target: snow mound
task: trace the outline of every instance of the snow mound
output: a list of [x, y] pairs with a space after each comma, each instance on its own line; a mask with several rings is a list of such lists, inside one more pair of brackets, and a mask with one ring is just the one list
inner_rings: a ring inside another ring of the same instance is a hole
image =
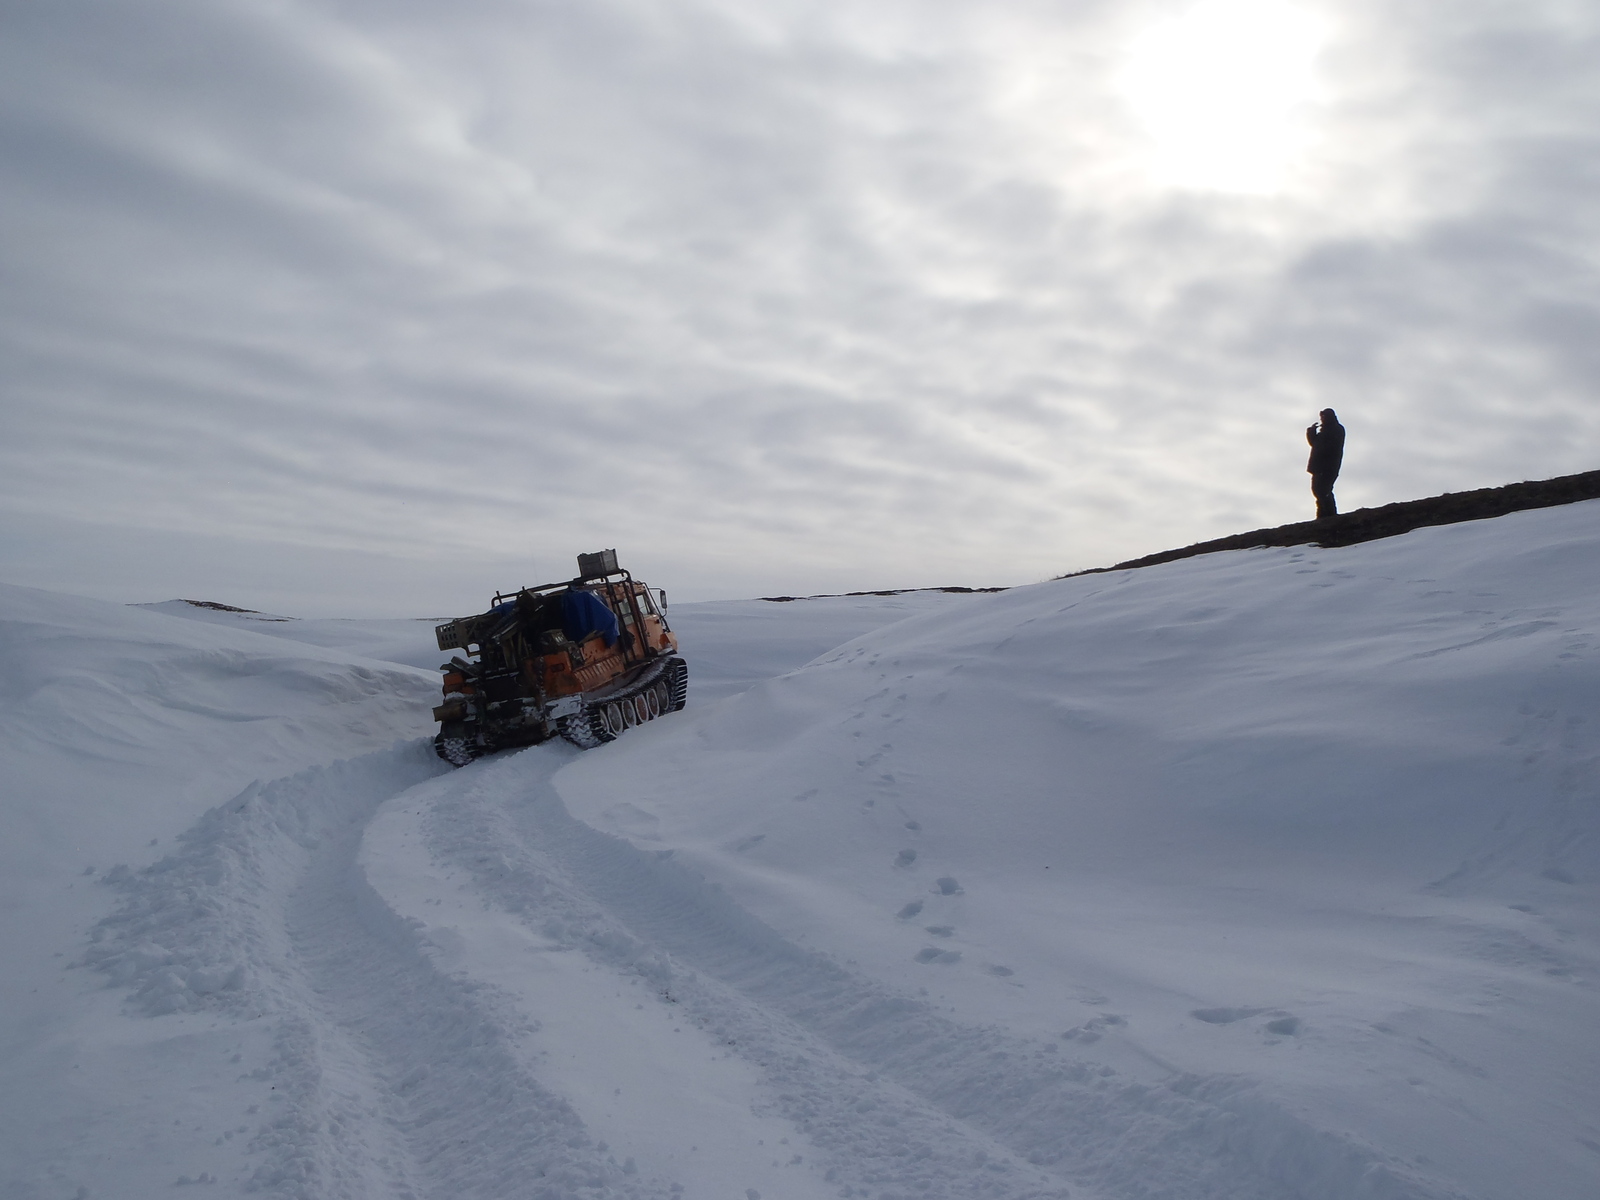
[[[940, 999], [955, 1016], [1084, 1047], [1151, 1082], [1172, 1070], [1206, 1080], [1196, 1095], [1252, 1084], [1230, 1106], [1245, 1122], [1233, 1136], [1298, 1195], [1389, 1194], [1372, 1179], [1411, 1179], [1397, 1194], [1584, 1195], [1597, 1179], [1588, 1115], [1600, 1110], [1595, 901], [1600, 894], [1600, 506], [1590, 502], [1349, 547], [1252, 550], [1026, 587], [885, 627], [683, 722], [651, 728], [570, 765], [553, 780], [575, 817], [692, 865], [786, 938], [827, 949], [895, 990]], [[1368, 1150], [1355, 1176], [1317, 1152], [1315, 1136], [1279, 1137], [1291, 1127], [1337, 1131]]]
[[175, 600], [134, 607], [194, 621], [251, 631], [308, 645], [338, 650], [372, 659], [401, 664], [432, 672], [446, 656], [438, 651], [433, 629], [446, 618], [380, 619], [297, 618], [258, 612], [204, 602]]
[[[7, 1083], [0, 1091], [0, 1195], [163, 1195], [177, 1177], [221, 1178], [219, 1162], [205, 1161], [174, 1169], [173, 1147], [199, 1141], [198, 1125], [207, 1129], [202, 1158], [213, 1138], [243, 1146], [236, 1124], [217, 1129], [216, 1090], [240, 1073], [221, 1054], [195, 1062], [197, 1028], [171, 1022], [246, 1011], [264, 974], [249, 911], [266, 896], [276, 850], [243, 851], [234, 826], [255, 821], [294, 824], [269, 782], [365, 753], [416, 760], [420, 750], [393, 751], [394, 743], [429, 732], [428, 707], [438, 686], [432, 673], [238, 628], [0, 584], [0, 754], [6, 789], [0, 812], [0, 959], [0, 1043], [7, 1062]], [[133, 989], [129, 1011], [168, 1014], [150, 1031], [117, 1016], [126, 992], [104, 992], [104, 977], [68, 965], [89, 961]], [[172, 1121], [192, 1115], [188, 1140], [175, 1134]], [[112, 912], [120, 888], [127, 904]]]

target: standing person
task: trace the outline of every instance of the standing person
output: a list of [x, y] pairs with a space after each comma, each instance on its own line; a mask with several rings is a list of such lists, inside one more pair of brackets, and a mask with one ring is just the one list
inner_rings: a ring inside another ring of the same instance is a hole
[[1307, 428], [1306, 437], [1311, 449], [1307, 470], [1312, 475], [1311, 488], [1316, 501], [1316, 518], [1320, 520], [1336, 516], [1337, 508], [1333, 492], [1334, 485], [1340, 471], [1345, 440], [1345, 429], [1339, 422], [1333, 409], [1327, 408], [1320, 411], [1320, 426], [1315, 424]]

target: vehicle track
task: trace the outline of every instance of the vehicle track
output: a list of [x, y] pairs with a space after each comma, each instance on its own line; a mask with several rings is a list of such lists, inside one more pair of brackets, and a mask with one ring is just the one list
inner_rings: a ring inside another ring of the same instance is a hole
[[[985, 1132], [932, 1105], [877, 1069], [834, 1048], [803, 1025], [698, 966], [691, 966], [654, 938], [664, 927], [636, 930], [607, 909], [619, 890], [596, 879], [612, 869], [643, 872], [632, 886], [635, 907], [664, 905], [666, 928], [684, 929], [706, 919], [703, 938], [743, 937], [769, 941], [776, 936], [725, 900], [719, 909], [663, 887], [658, 859], [572, 821], [547, 781], [567, 756], [540, 748], [501, 762], [481, 764], [471, 785], [437, 795], [424, 823], [432, 853], [467, 875], [484, 898], [550, 938], [617, 972], [645, 978], [661, 1003], [672, 1005], [710, 1038], [755, 1067], [764, 1080], [765, 1106], [811, 1142], [811, 1153], [827, 1161], [827, 1178], [841, 1197], [927, 1197], [931, 1200], [1056, 1200], [1070, 1195], [1085, 1196], [1049, 1169], [1029, 1163]], [[621, 857], [586, 862], [586, 852], [598, 846]], [[692, 878], [674, 867], [665, 879]], [[694, 878], [691, 891], [707, 892], [704, 883]]]
[[338, 1060], [354, 1060], [353, 1074], [369, 1075], [377, 1102], [367, 1108], [370, 1118], [392, 1130], [405, 1156], [406, 1169], [395, 1172], [398, 1195], [450, 1200], [526, 1197], [536, 1200], [667, 1197], [667, 1187], [626, 1177], [591, 1138], [568, 1103], [539, 1085], [522, 1067], [512, 1045], [521, 1023], [492, 991], [439, 972], [424, 952], [414, 930], [382, 902], [356, 864], [362, 829], [353, 826], [321, 846], [287, 907], [287, 926], [295, 959], [314, 998], [316, 1027], [337, 1030], [348, 1047], [324, 1044], [322, 1074]]
[[124, 894], [116, 911], [97, 926], [83, 961], [129, 989], [126, 1008], [137, 1016], [208, 1012], [249, 1025], [265, 1019], [273, 1028], [270, 1059], [249, 1075], [268, 1104], [232, 1175], [215, 1181], [239, 1190], [315, 1200], [521, 1200], [663, 1200], [672, 1194], [658, 1181], [627, 1177], [594, 1142], [566, 1102], [540, 1086], [517, 1060], [512, 1047], [522, 1025], [491, 990], [441, 972], [429, 960], [413, 927], [385, 906], [356, 863], [363, 832], [381, 806], [447, 771], [424, 741], [251, 787], [207, 814], [179, 839], [179, 849], [141, 871], [113, 870], [106, 878]]
[[[412, 809], [430, 858], [463, 882], [465, 902], [495, 909], [614, 974], [643, 979], [661, 1003], [754, 1071], [764, 1114], [788, 1122], [836, 1195], [884, 1200], [1090, 1200], [1335, 1200], [1422, 1200], [1443, 1195], [1398, 1165], [1302, 1123], [1231, 1079], [1179, 1077], [1154, 1085], [1125, 1082], [1103, 1065], [993, 1028], [964, 1024], [783, 938], [682, 865], [573, 820], [550, 782], [573, 751], [543, 746], [451, 773], [420, 743], [260, 785], [206, 814], [167, 857], [140, 872], [111, 871], [124, 900], [99, 927], [84, 960], [127, 988], [129, 1011], [146, 1014], [205, 1012], [275, 1027], [271, 1059], [250, 1075], [272, 1101], [228, 1181], [242, 1190], [319, 1200], [698, 1200], [596, 1141], [568, 1100], [540, 1082], [538, 1060], [519, 1045], [538, 1015], [530, 1000], [439, 967], [415, 921], [399, 914], [371, 886], [359, 863], [363, 836], [386, 802]], [[1310, 1158], [1321, 1173], [1316, 1192], [1295, 1192], [1276, 1181], [1276, 1164]]]
[[1288, 1200], [1305, 1195], [1276, 1178], [1286, 1157], [1314, 1158], [1324, 1182], [1318, 1197], [1380, 1196], [1397, 1200], [1446, 1195], [1400, 1164], [1383, 1161], [1359, 1144], [1315, 1130], [1231, 1078], [1176, 1076], [1158, 1085], [1122, 1081], [1107, 1067], [992, 1028], [964, 1024], [780, 937], [691, 870], [572, 819], [548, 780], [567, 756], [539, 750], [484, 767], [474, 785], [439, 796], [423, 824], [433, 854], [470, 876], [484, 899], [597, 962], [645, 977], [692, 1021], [763, 1072], [773, 1109], [797, 1126], [828, 1159], [841, 1196], [1028, 1197], [1097, 1194], [1108, 1198], [1183, 1197], [1187, 1200]]

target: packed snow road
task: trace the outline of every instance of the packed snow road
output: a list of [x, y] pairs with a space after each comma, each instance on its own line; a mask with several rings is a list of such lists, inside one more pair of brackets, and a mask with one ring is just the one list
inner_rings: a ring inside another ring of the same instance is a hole
[[[301, 773], [256, 789], [208, 815], [180, 839], [183, 849], [121, 883], [123, 904], [97, 927], [86, 961], [129, 990], [131, 1007], [150, 1016], [200, 1011], [268, 1025], [240, 1080], [254, 1097], [238, 1140], [195, 1153], [189, 1179], [306, 1196], [535, 1197], [699, 1195], [1009, 1197], [1065, 1197], [1069, 1179], [1098, 1178], [1123, 1195], [1292, 1196], [1229, 1144], [1228, 1080], [1129, 1081], [1107, 1064], [983, 1025], [965, 1024], [776, 935], [697, 874], [571, 819], [549, 780], [577, 752], [551, 746], [443, 777], [422, 747], [414, 746]], [[238, 1148], [252, 1164], [240, 1180]]]
[[297, 622], [161, 606], [153, 613], [5, 588], [4, 650], [26, 669], [6, 691], [6, 900], [0, 1196], [19, 1199], [257, 1194], [309, 1197], [1024, 1198], [1263, 1200], [1589, 1198], [1600, 1188], [1600, 931], [1595, 920], [1600, 861], [1600, 542], [1591, 503], [1363, 545], [1237, 553], [975, 597], [940, 594], [678, 607], [672, 614], [698, 681], [689, 709], [590, 753], [549, 745], [447, 771], [420, 738], [430, 700], [426, 622]]

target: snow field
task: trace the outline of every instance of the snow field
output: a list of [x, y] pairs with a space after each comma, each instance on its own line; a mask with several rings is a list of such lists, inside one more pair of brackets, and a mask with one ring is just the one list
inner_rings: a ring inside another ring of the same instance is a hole
[[[10, 1085], [1, 1091], [0, 1191], [7, 1196], [165, 1196], [174, 1185], [299, 1196], [683, 1194], [636, 1179], [639, 1168], [595, 1145], [564, 1099], [539, 1086], [514, 1055], [523, 1020], [470, 981], [459, 985], [436, 972], [415, 932], [377, 899], [353, 861], [367, 822], [380, 803], [446, 769], [417, 740], [346, 762], [341, 756], [427, 731], [438, 679], [415, 665], [436, 659], [431, 622], [305, 622], [177, 604], [124, 607], [11, 587], [0, 591], [0, 636], [9, 652], [6, 761], [8, 1001], [0, 1010]], [[699, 1132], [710, 1162], [742, 1163], [715, 1123]], [[845, 623], [868, 628], [900, 614], [858, 610]], [[360, 658], [343, 647], [386, 654], [390, 662]], [[485, 1127], [486, 1103], [503, 1133]]]
[[[1392, 1179], [1372, 1194], [1587, 1195], [1597, 1182], [1594, 889], [1599, 873], [1600, 730], [1594, 725], [1600, 557], [1592, 504], [1434, 530], [1350, 549], [1250, 551], [1019, 589], [881, 629], [715, 708], [575, 762], [554, 781], [574, 816], [645, 846], [671, 850], [788, 938], [828, 949], [890, 987], [939, 1000], [960, 1016], [1117, 1055], [1118, 1071], [1241, 1075], [1251, 1131], [1300, 1126], [1348, 1139], [1349, 1155]], [[1355, 1195], [1348, 1177], [1285, 1133], [1299, 1152], [1268, 1143], [1251, 1153], [1295, 1195]], [[1573, 1031], [1552, 1041], [1534, 1029]]]
[[7, 979], [0, 994], [0, 1196], [44, 1200], [184, 1194], [359, 1198], [1046, 1200], [1585, 1199], [1600, 1190], [1600, 929], [1599, 504], [1437, 529], [1355, 548], [1247, 551], [976, 596], [939, 594], [673, 606], [694, 676], [690, 708], [587, 754], [553, 744], [446, 772], [423, 739], [436, 687], [431, 622], [300, 622], [166, 605], [132, 608], [0, 588], [4, 724]]
[[238, 1094], [234, 1056], [267, 1053], [272, 1037], [256, 1025], [219, 1019], [182, 998], [235, 993], [244, 979], [182, 957], [218, 919], [184, 889], [185, 870], [171, 875], [166, 926], [181, 938], [179, 947], [130, 943], [118, 968], [138, 989], [131, 1012], [153, 1012], [156, 992], [169, 997], [168, 1016], [131, 1018], [118, 1012], [126, 993], [102, 991], [105, 977], [83, 969], [91, 929], [115, 907], [115, 883], [168, 856], [177, 837], [211, 809], [255, 783], [378, 749], [419, 731], [418, 709], [437, 688], [429, 675], [403, 666], [114, 605], [20, 588], [0, 587], [0, 717], [0, 898], [6, 919], [0, 922], [0, 1059], [6, 1067], [0, 1094], [0, 1194], [28, 1197], [165, 1194], [177, 1179], [214, 1175], [203, 1163], [240, 1147], [257, 1123]]

